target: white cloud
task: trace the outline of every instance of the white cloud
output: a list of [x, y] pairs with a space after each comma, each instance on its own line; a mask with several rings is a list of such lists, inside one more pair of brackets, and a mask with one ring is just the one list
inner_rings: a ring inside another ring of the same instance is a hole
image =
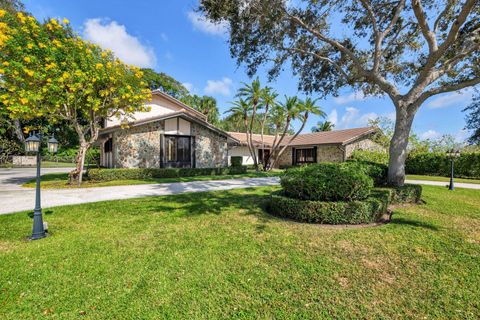
[[127, 33], [125, 26], [119, 24], [115, 21], [110, 21], [96, 18], [98, 19], [88, 19], [84, 24], [84, 29], [83, 34], [86, 39], [100, 46], [105, 49], [109, 49], [113, 51], [117, 57], [127, 64], [132, 64], [141, 67], [154, 67], [156, 63], [156, 58], [153, 49], [141, 43], [139, 39]]
[[338, 114], [335, 108], [328, 116], [328, 120], [335, 124], [336, 129], [342, 129], [356, 127], [363, 127], [368, 126], [370, 120], [376, 119], [379, 115], [375, 112], [371, 112], [363, 114], [361, 114], [359, 109], [352, 107], [346, 107], [345, 112], [339, 120]]
[[439, 132], [434, 130], [429, 130], [420, 134], [420, 138], [424, 140], [429, 139], [437, 139], [441, 137], [443, 135]]
[[192, 83], [186, 82], [182, 83], [182, 84], [187, 90], [191, 92], [192, 90], [193, 92], [194, 87]]
[[427, 104], [427, 108], [432, 109], [437, 109], [447, 107], [455, 104], [464, 106], [463, 105], [467, 104], [471, 100], [474, 93], [474, 88], [468, 88], [458, 92], [454, 92], [442, 95], [433, 99]]
[[207, 85], [204, 89], [205, 93], [208, 94], [220, 94], [225, 96], [229, 96], [231, 93], [232, 80], [229, 78], [225, 77], [221, 80], [209, 80], [207, 81]]
[[208, 34], [217, 35], [225, 35], [228, 29], [228, 24], [225, 22], [218, 23], [214, 23], [198, 12], [191, 11], [187, 13], [187, 16], [190, 21], [195, 29]]
[[344, 96], [334, 97], [333, 99], [335, 102], [336, 103], [341, 105], [356, 101], [360, 101], [365, 99], [365, 94], [364, 96], [363, 92], [354, 92], [352, 93]]
[[329, 114], [327, 120], [333, 124], [336, 125], [338, 121], [338, 114], [336, 109], [333, 109]]

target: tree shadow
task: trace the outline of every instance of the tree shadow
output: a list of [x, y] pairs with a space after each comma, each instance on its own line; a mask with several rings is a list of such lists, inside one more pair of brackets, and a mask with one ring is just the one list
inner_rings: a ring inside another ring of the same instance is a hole
[[430, 223], [423, 222], [416, 220], [409, 219], [403, 218], [395, 218], [390, 221], [390, 224], [399, 225], [410, 226], [418, 228], [422, 228], [435, 231], [438, 231], [439, 229], [438, 227]]

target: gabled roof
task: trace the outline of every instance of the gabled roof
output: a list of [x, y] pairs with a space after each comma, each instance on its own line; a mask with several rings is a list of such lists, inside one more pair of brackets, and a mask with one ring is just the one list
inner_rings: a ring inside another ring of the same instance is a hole
[[[373, 127], [366, 127], [362, 128], [358, 128], [311, 133], [299, 134], [289, 145], [296, 146], [319, 145], [326, 144], [338, 144], [345, 145], [355, 141], [364, 136], [376, 132], [377, 129]], [[247, 138], [245, 133], [235, 132], [227, 132], [233, 137], [240, 141], [240, 145], [247, 145]], [[275, 137], [272, 135], [264, 135], [264, 142], [266, 147], [272, 146]], [[262, 146], [261, 134], [253, 134], [252, 137], [255, 146]], [[285, 136], [281, 145], [287, 145], [292, 137], [292, 136]]]
[[[237, 139], [233, 137], [226, 132], [222, 130], [217, 128], [209, 123], [184, 111], [176, 112], [153, 117], [134, 121], [128, 122], [127, 125], [129, 127], [133, 127], [150, 123], [168, 119], [172, 118], [179, 117], [188, 121], [195, 122], [204, 126], [207, 128], [224, 136], [236, 143], [240, 143]], [[100, 130], [99, 134], [101, 135], [113, 132], [122, 129], [122, 125], [119, 124], [105, 128]]]
[[206, 115], [187, 105], [179, 100], [168, 94], [164, 92], [159, 89], [156, 89], [152, 91], [152, 95], [157, 95], [162, 97], [177, 105], [181, 108], [185, 109], [187, 111], [186, 112], [190, 113], [195, 116], [200, 118], [205, 121], [207, 120], [207, 116]]

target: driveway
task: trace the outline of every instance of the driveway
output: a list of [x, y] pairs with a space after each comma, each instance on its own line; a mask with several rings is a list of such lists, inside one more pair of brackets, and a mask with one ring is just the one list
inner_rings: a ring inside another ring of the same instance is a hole
[[[266, 178], [246, 178], [226, 180], [185, 182], [173, 183], [106, 187], [75, 189], [47, 189], [41, 191], [42, 208], [64, 205], [77, 204], [101, 201], [133, 198], [151, 196], [159, 196], [190, 192], [198, 192], [224, 190], [253, 187], [278, 185], [279, 181], [278, 177], [268, 177]], [[0, 214], [10, 213], [27, 210], [33, 210], [34, 206], [35, 190], [31, 188], [23, 188], [19, 185], [35, 176], [35, 170], [30, 168], [26, 169], [0, 169]], [[68, 172], [70, 168], [46, 169], [42, 170], [42, 174], [54, 172]]]

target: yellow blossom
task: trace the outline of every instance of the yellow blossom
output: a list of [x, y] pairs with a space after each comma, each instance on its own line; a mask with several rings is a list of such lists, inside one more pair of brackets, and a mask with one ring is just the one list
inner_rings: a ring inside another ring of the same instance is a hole
[[0, 69], [0, 74], [4, 74], [5, 72], [5, 70], [4, 69]]
[[28, 49], [32, 49], [33, 48], [33, 44], [29, 43], [28, 42], [27, 47]]
[[27, 56], [27, 57], [24, 58], [24, 61], [28, 63], [32, 62], [31, 61], [31, 58]]
[[64, 18], [63, 21], [64, 24], [69, 24], [70, 22], [68, 19]]
[[21, 98], [20, 101], [22, 104], [27, 104], [28, 100], [29, 99], [23, 98]]
[[26, 69], [24, 69], [24, 72], [30, 76], [33, 76], [34, 74], [34, 72], [30, 70]]
[[2, 18], [6, 13], [6, 11], [2, 9], [0, 9], [0, 18]]
[[103, 64], [99, 63], [96, 64], [96, 69], [101, 69], [103, 66]]
[[2, 64], [5, 66], [9, 66], [9, 62], [8, 61], [4, 61]]
[[46, 48], [46, 45], [42, 43], [39, 43], [39, 47], [43, 49], [44, 48]]
[[18, 12], [17, 15], [17, 16], [21, 23], [25, 23], [26, 19], [26, 18], [22, 12]]

